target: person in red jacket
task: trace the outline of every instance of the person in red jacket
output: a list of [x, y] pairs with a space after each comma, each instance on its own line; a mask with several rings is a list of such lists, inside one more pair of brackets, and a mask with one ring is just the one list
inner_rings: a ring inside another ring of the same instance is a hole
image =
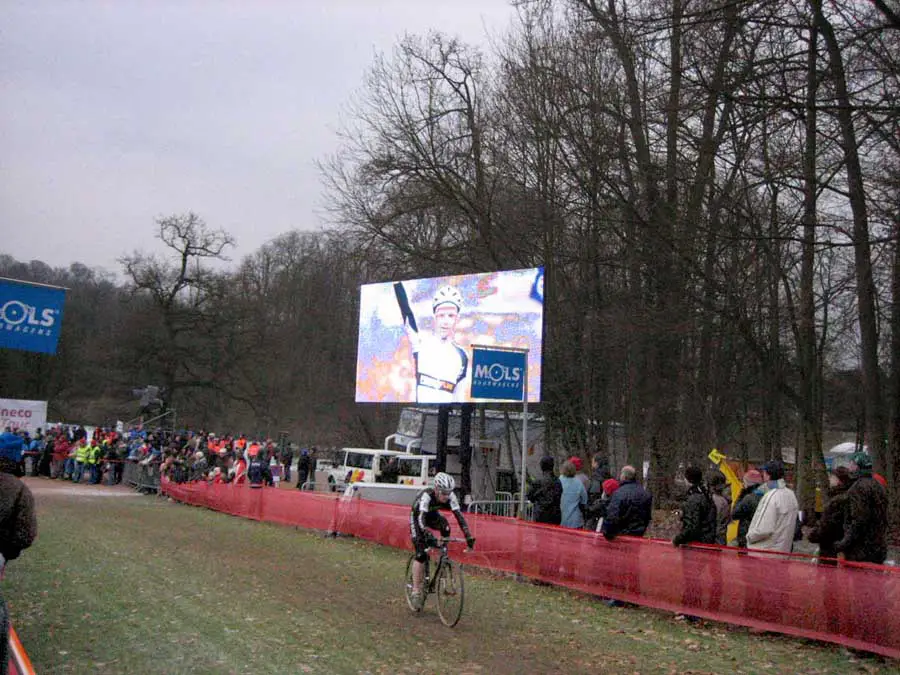
[[242, 485], [246, 482], [247, 463], [243, 456], [238, 455], [234, 462], [230, 482], [234, 482], [235, 484]]
[[53, 453], [51, 463], [51, 478], [64, 478], [64, 467], [70, 451], [71, 445], [64, 433], [59, 433], [56, 438], [53, 448]]

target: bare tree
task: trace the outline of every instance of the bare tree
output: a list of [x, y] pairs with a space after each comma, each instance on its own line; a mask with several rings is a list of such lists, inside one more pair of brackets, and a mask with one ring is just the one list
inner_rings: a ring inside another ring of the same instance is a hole
[[165, 217], [157, 220], [158, 238], [169, 251], [168, 258], [137, 252], [120, 260], [134, 295], [148, 299], [137, 319], [140, 332], [132, 337], [136, 342], [136, 357], [144, 361], [143, 371], [148, 378], [158, 378], [165, 389], [168, 403], [173, 401], [180, 390], [196, 387], [212, 387], [217, 374], [215, 359], [220, 351], [209, 347], [217, 338], [217, 331], [228, 322], [216, 302], [224, 294], [223, 278], [202, 264], [209, 260], [226, 260], [224, 253], [235, 241], [223, 230], [211, 230], [200, 217], [192, 213]]
[[495, 182], [490, 170], [491, 164], [481, 55], [478, 51], [439, 33], [431, 33], [424, 39], [408, 36], [398, 45], [392, 57], [379, 56], [366, 81], [361, 98], [353, 112], [355, 126], [345, 131], [346, 150], [323, 168], [334, 201], [337, 218], [411, 256], [464, 269], [495, 267], [502, 261], [502, 243], [497, 243], [493, 209]]

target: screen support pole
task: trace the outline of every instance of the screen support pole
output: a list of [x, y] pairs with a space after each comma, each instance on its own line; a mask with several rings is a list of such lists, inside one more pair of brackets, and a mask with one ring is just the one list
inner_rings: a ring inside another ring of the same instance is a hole
[[522, 445], [520, 485], [519, 486], [520, 495], [519, 506], [519, 518], [525, 520], [526, 485], [527, 474], [526, 469], [526, 464], [528, 441], [527, 437], [528, 421], [528, 351], [525, 349], [525, 361], [523, 391], [523, 409], [522, 432]]
[[442, 472], [446, 471], [447, 463], [447, 452], [449, 425], [449, 421], [451, 404], [440, 404], [438, 407], [436, 449], [435, 468], [436, 472]]

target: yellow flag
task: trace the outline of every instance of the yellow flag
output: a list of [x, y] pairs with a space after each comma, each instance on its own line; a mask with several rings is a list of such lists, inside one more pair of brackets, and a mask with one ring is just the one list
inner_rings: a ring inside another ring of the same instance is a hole
[[[725, 477], [731, 489], [732, 503], [732, 509], [736, 504], [743, 487], [742, 481], [736, 475], [731, 467], [727, 462], [727, 456], [714, 448], [708, 455], [710, 461], [714, 463]], [[729, 525], [727, 531], [726, 540], [729, 542], [737, 539], [738, 531], [738, 521], [732, 521]]]

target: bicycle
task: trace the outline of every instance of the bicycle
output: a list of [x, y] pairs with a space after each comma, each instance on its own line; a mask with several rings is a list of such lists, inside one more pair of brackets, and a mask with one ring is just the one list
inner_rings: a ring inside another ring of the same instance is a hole
[[[453, 628], [461, 618], [464, 599], [464, 575], [461, 565], [449, 558], [448, 545], [453, 542], [465, 542], [465, 539], [444, 537], [439, 540], [437, 547], [428, 547], [429, 558], [425, 562], [422, 602], [418, 605], [413, 598], [413, 564], [415, 560], [415, 553], [412, 554], [407, 565], [405, 579], [405, 594], [408, 606], [414, 612], [421, 612], [429, 594], [436, 593], [438, 613], [443, 624]], [[432, 557], [436, 557], [434, 575], [430, 574]]]

